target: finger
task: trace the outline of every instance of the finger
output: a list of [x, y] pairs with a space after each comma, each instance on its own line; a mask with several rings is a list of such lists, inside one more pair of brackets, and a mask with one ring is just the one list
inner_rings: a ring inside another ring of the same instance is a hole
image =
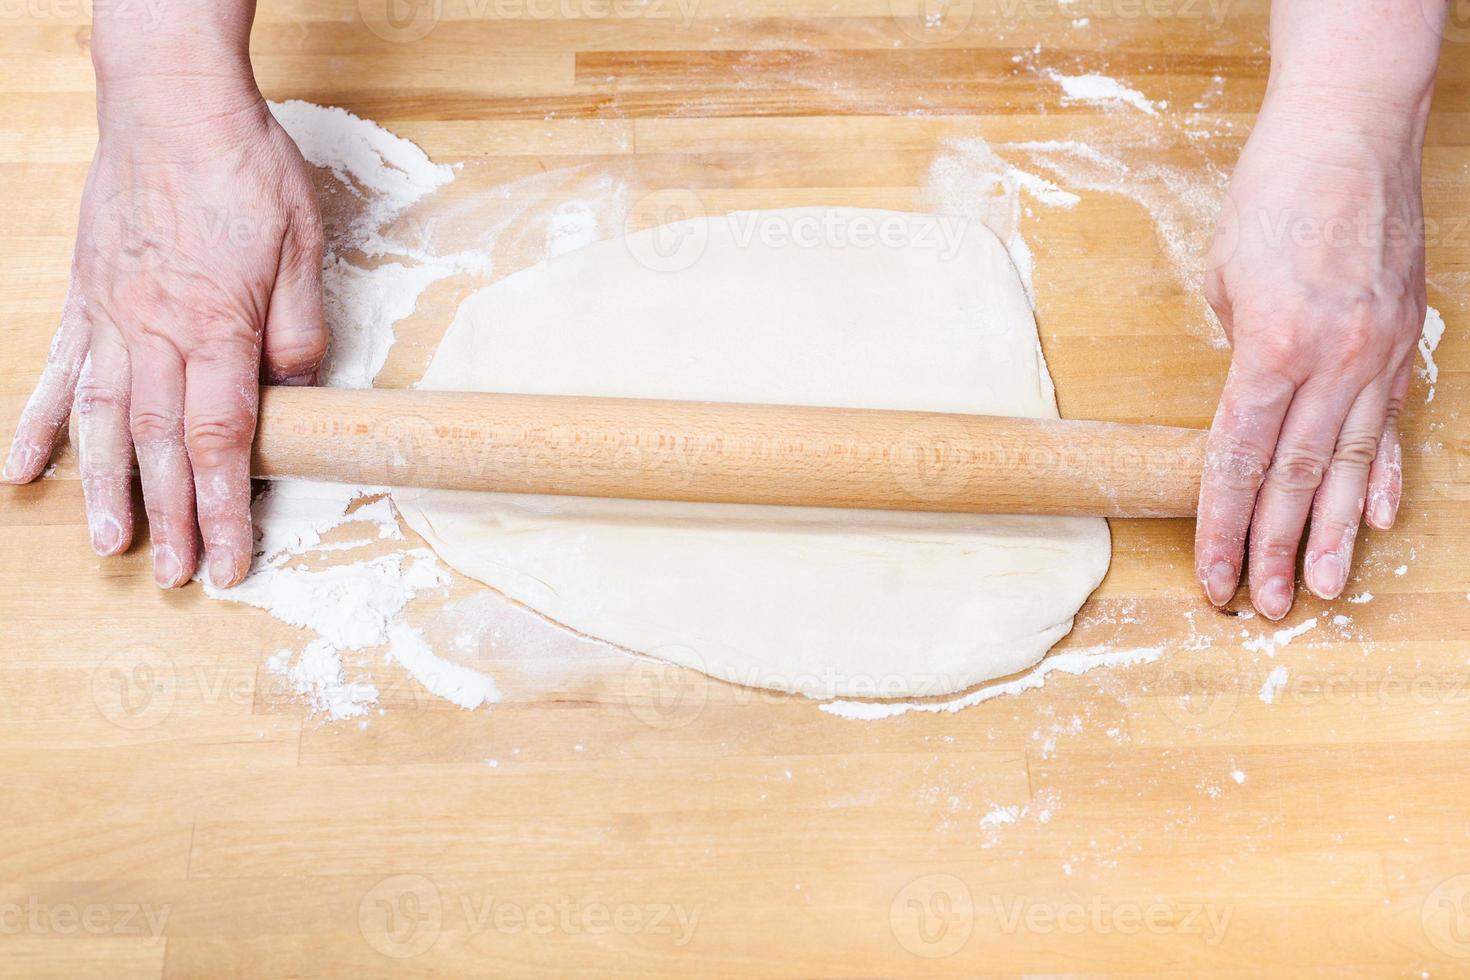
[[1357, 534], [1363, 517], [1370, 467], [1376, 455], [1387, 409], [1389, 384], [1386, 379], [1369, 385], [1352, 405], [1344, 422], [1321, 486], [1314, 500], [1304, 566], [1304, 578], [1309, 589], [1321, 598], [1329, 600], [1337, 598], [1345, 587]]
[[94, 322], [90, 350], [77, 383], [75, 405], [78, 417], [78, 455], [92, 547], [101, 556], [120, 554], [130, 546], [133, 530], [131, 492], [133, 452], [129, 431], [129, 357], [120, 335], [112, 325]]
[[1252, 602], [1256, 609], [1271, 620], [1280, 620], [1289, 612], [1294, 598], [1296, 561], [1310, 507], [1321, 486], [1349, 408], [1341, 380], [1312, 380], [1297, 391], [1281, 430], [1281, 436], [1262, 485], [1250, 531], [1249, 574]]
[[3, 471], [3, 482], [22, 484], [32, 481], [43, 471], [72, 409], [77, 381], [89, 348], [91, 328], [84, 311], [85, 303], [74, 286], [68, 293], [58, 330], [54, 336], [42, 374], [23, 411]]
[[1401, 438], [1398, 425], [1401, 408], [1409, 386], [1412, 370], [1412, 361], [1407, 358], [1395, 377], [1388, 401], [1383, 431], [1380, 437], [1378, 451], [1369, 473], [1367, 519], [1368, 526], [1381, 530], [1388, 530], [1395, 524], [1402, 498], [1402, 453]]
[[1292, 381], [1245, 367], [1238, 362], [1231, 367], [1207, 444], [1196, 531], [1196, 572], [1210, 600], [1217, 606], [1229, 602], [1238, 586], [1247, 535], [1256, 500], [1294, 389]]
[[194, 484], [184, 437], [184, 361], [175, 348], [161, 343], [141, 345], [132, 355], [133, 383], [131, 394], [130, 427], [137, 458], [152, 542], [154, 581], [162, 588], [182, 587], [192, 577], [198, 562]]
[[295, 385], [314, 384], [327, 350], [328, 333], [323, 312], [321, 270], [323, 244], [319, 218], [314, 215], [299, 222], [305, 227], [294, 228], [283, 245], [276, 281], [271, 297], [264, 338], [265, 378], [272, 384]]
[[248, 571], [253, 545], [250, 509], [249, 455], [255, 427], [258, 393], [259, 340], [248, 327], [240, 326], [233, 337], [213, 342], [214, 346], [191, 353], [185, 368], [185, 440], [193, 473], [198, 520], [204, 543], [207, 574], [212, 585], [222, 589], [237, 584]]

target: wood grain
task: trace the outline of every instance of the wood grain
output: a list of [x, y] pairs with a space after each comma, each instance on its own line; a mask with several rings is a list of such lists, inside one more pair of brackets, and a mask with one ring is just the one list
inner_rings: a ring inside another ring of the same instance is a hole
[[[1050, 677], [1042, 689], [962, 710], [862, 723], [681, 671], [651, 674], [592, 643], [492, 709], [465, 713], [423, 692], [394, 666], [372, 666], [384, 709], [361, 724], [323, 725], [282, 693], [264, 658], [305, 638], [262, 612], [151, 586], [146, 542], [106, 563], [89, 554], [73, 454], [63, 450], [54, 478], [0, 495], [0, 825], [0, 973], [22, 976], [237, 976], [346, 974], [874, 976], [1055, 974], [1464, 975], [1470, 962], [1470, 769], [1470, 464], [1464, 335], [1470, 242], [1456, 225], [1470, 196], [1470, 56], [1448, 42], [1425, 159], [1430, 298], [1448, 321], [1434, 401], [1417, 379], [1405, 411], [1407, 501], [1397, 530], [1364, 535], [1347, 603], [1301, 598], [1286, 627], [1318, 625], [1285, 645], [1259, 620], [1205, 608], [1192, 578], [1188, 521], [1114, 521], [1114, 567], [1060, 651], [1161, 647], [1159, 659], [1133, 667]], [[592, 0], [547, 4], [448, 0], [429, 34], [408, 42], [373, 32], [368, 0], [288, 0], [262, 5], [253, 53], [267, 95], [339, 103], [466, 167], [451, 190], [585, 167], [697, 191], [711, 210], [821, 203], [922, 210], [933, 161], [956, 141], [984, 137], [1006, 157], [1081, 193], [1072, 210], [1031, 207], [1021, 226], [1035, 253], [1039, 328], [1065, 416], [1205, 427], [1229, 362], [1172, 247], [1202, 231], [1187, 222], [1168, 231], [1170, 189], [1228, 173], [1265, 86], [1267, 2], [1131, 4], [1076, 4], [959, 2], [937, 32], [921, 28], [919, 5], [892, 0], [698, 0], [685, 16], [610, 16]], [[86, 5], [41, 0], [5, 9], [0, 25], [0, 423], [15, 420], [44, 355], [65, 290], [77, 209], [95, 137]], [[402, 387], [416, 379], [465, 287], [446, 281], [405, 321], [380, 383]], [[1107, 150], [1133, 168], [1133, 193], [1051, 172], [1016, 143], [1073, 139]], [[1166, 104], [1157, 118], [1063, 100], [1045, 71], [1106, 73]], [[497, 677], [534, 670], [540, 656], [514, 637], [484, 654]], [[1270, 705], [1259, 694], [1275, 668], [1288, 676]], [[480, 591], [457, 579], [446, 602]], [[535, 256], [504, 253], [506, 271]]]

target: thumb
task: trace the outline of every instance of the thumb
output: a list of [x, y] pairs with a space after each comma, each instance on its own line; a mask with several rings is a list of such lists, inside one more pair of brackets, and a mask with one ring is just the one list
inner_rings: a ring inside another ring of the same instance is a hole
[[285, 385], [309, 385], [316, 383], [318, 371], [326, 354], [329, 337], [324, 317], [321, 268], [323, 245], [319, 219], [313, 214], [294, 223], [283, 242], [276, 280], [272, 291], [263, 341], [264, 372], [267, 382]]

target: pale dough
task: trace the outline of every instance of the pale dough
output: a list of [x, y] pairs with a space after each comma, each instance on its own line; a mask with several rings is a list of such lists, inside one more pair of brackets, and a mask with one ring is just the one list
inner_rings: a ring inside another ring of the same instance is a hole
[[[906, 697], [948, 694], [1029, 667], [1070, 630], [1075, 613], [1108, 570], [1111, 539], [1102, 519], [952, 515], [690, 504], [436, 491], [397, 491], [395, 496], [406, 519], [450, 565], [577, 631], [734, 682], [817, 697]], [[1024, 288], [1002, 244], [980, 223], [865, 209], [811, 208], [748, 212], [663, 226], [561, 255], [487, 287], [463, 302], [420, 388], [821, 405], [1056, 417], [1055, 399]]]

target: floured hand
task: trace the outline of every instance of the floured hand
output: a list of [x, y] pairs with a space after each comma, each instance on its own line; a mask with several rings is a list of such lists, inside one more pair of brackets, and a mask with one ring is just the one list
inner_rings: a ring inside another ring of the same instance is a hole
[[210, 580], [221, 587], [237, 583], [248, 570], [251, 554], [249, 459], [262, 371], [274, 383], [311, 383], [327, 346], [320, 287], [321, 227], [314, 192], [300, 153], [252, 86], [232, 85], [215, 98], [161, 99], [197, 108], [183, 121], [134, 86], [100, 105], [100, 140], [85, 189], [69, 294], [44, 372], [24, 411], [3, 472], [6, 482], [25, 483], [40, 475], [73, 408], [77, 415], [80, 464], [92, 545], [99, 555], [118, 555], [133, 539], [132, 476], [135, 459], [152, 534], [154, 578], [162, 587], [177, 587], [192, 578], [203, 557]]

